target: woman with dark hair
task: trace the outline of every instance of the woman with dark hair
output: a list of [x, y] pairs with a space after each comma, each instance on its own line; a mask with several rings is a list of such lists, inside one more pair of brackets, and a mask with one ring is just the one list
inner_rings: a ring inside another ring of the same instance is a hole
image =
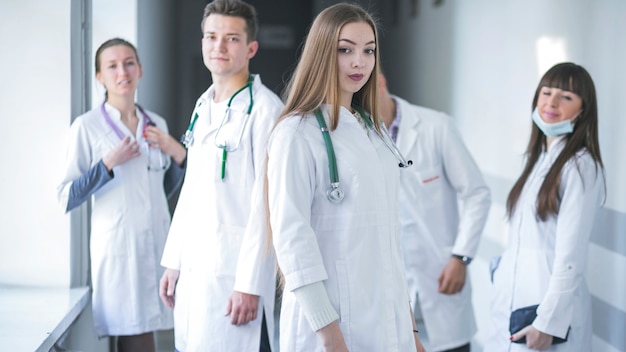
[[532, 131], [526, 154], [526, 162], [521, 175], [512, 188], [507, 199], [507, 208], [509, 235], [508, 245], [492, 275], [495, 293], [492, 303], [492, 332], [486, 343], [485, 352], [543, 350], [577, 352], [590, 351], [592, 335], [590, 297], [584, 277], [588, 246], [595, 217], [605, 198], [604, 170], [598, 142], [598, 124], [596, 94], [593, 81], [585, 69], [573, 63], [559, 63], [546, 72], [536, 90], [532, 105]]
[[181, 184], [186, 156], [185, 147], [168, 134], [166, 120], [135, 103], [135, 95], [143, 71], [135, 47], [123, 38], [113, 38], [103, 43], [96, 51], [95, 62], [96, 79], [106, 88], [105, 100], [95, 108], [76, 118], [71, 127], [63, 179], [58, 188], [58, 198], [66, 213], [87, 201], [91, 201], [91, 218], [90, 251], [93, 313], [96, 334], [100, 337], [117, 336], [118, 352], [155, 350], [153, 331], [173, 328], [172, 312], [159, 300], [159, 279], [163, 270], [159, 264], [170, 224], [168, 199]]

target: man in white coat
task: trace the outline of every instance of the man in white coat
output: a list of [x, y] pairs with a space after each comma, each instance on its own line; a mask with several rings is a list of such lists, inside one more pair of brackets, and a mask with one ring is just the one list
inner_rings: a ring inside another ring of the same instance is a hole
[[[283, 107], [281, 99], [262, 84], [260, 77], [249, 73], [249, 61], [258, 50], [256, 14], [254, 7], [242, 1], [214, 0], [205, 7], [202, 23], [202, 52], [205, 65], [211, 73], [213, 84], [198, 99], [184, 140], [188, 148], [188, 168], [173, 218], [161, 264], [167, 268], [161, 280], [160, 296], [174, 311], [176, 350], [181, 352], [210, 351], [226, 351], [247, 352], [270, 351], [273, 340], [273, 315], [275, 284], [274, 265], [264, 265], [261, 270], [245, 257], [239, 256], [251, 208], [252, 189], [256, 179], [264, 175], [265, 146], [270, 132]], [[255, 274], [245, 275], [251, 282], [239, 283], [246, 290], [234, 292], [236, 275], [247, 271]], [[265, 239], [265, 231], [255, 236], [247, 235], [246, 240]]]
[[471, 290], [467, 268], [476, 253], [491, 203], [490, 192], [483, 179], [481, 173], [448, 116], [443, 113], [411, 104], [389, 93], [385, 77], [381, 75], [379, 85], [382, 117], [401, 153], [413, 161], [413, 166], [401, 171], [400, 206], [400, 218], [408, 284], [412, 300], [417, 296], [422, 313], [431, 351], [470, 352], [470, 342], [477, 330], [471, 299]]

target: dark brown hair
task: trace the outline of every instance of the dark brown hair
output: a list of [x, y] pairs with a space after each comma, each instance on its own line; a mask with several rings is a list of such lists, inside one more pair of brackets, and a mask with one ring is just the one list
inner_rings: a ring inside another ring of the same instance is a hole
[[249, 43], [256, 40], [258, 29], [256, 9], [252, 5], [240, 0], [215, 0], [208, 3], [205, 7], [201, 23], [201, 31], [204, 31], [204, 24], [207, 18], [211, 15], [221, 15], [242, 18], [246, 24], [245, 29], [247, 37], [247, 43]]
[[96, 52], [95, 57], [95, 71], [96, 73], [100, 72], [101, 66], [100, 61], [100, 57], [103, 51], [108, 48], [119, 45], [123, 45], [129, 47], [134, 53], [138, 64], [140, 64], [139, 57], [136, 49], [134, 45], [127, 41], [123, 39], [119, 38], [113, 38], [106, 41], [100, 45]]
[[[532, 103], [531, 110], [535, 109], [540, 91], [542, 87], [556, 88], [577, 94], [582, 100], [582, 111], [576, 120], [573, 132], [566, 134], [563, 141], [565, 145], [548, 172], [537, 195], [536, 206], [538, 219], [544, 221], [550, 216], [558, 215], [561, 199], [559, 191], [561, 173], [564, 166], [571, 158], [575, 158], [577, 152], [584, 150], [592, 157], [596, 164], [596, 172], [599, 166], [603, 170], [603, 166], [598, 139], [598, 127], [597, 104], [595, 87], [592, 79], [588, 72], [581, 66], [570, 62], [556, 64], [546, 72], [538, 84]], [[526, 152], [526, 163], [521, 175], [512, 188], [508, 196], [506, 206], [509, 219], [514, 212], [523, 188], [541, 153], [547, 146], [547, 137], [533, 122], [530, 140]]]
[[[101, 68], [100, 57], [103, 51], [108, 48], [119, 45], [123, 45], [128, 47], [132, 50], [138, 63], [140, 66], [140, 62], [136, 47], [128, 41], [121, 38], [112, 38], [102, 43], [96, 51], [95, 58], [95, 73], [99, 73]], [[105, 91], [105, 99], [108, 99], [108, 93], [109, 92]]]

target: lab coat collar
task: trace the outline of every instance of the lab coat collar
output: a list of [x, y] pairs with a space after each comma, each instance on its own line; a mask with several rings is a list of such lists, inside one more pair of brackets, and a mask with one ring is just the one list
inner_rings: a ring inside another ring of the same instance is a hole
[[[342, 126], [357, 125], [362, 128], [357, 120], [353, 115], [346, 107], [340, 106], [339, 115], [339, 119], [338, 126]], [[330, 112], [332, 108], [331, 104], [324, 103], [320, 106], [320, 110], [322, 111], [325, 121], [330, 128]]]
[[548, 153], [549, 154], [554, 154], [558, 155], [564, 147], [567, 141], [565, 138], [565, 135], [555, 137], [548, 148], [544, 145], [543, 151]]
[[138, 119], [138, 123], [135, 136], [133, 136], [131, 132], [125, 124], [121, 120], [121, 112], [117, 108], [105, 101], [104, 103], [104, 107], [109, 116], [111, 120], [118, 128], [124, 135], [128, 135], [133, 137], [137, 140], [143, 139], [143, 127], [139, 127], [145, 125], [144, 117], [135, 104], [135, 113]]
[[419, 136], [419, 131], [418, 127], [421, 121], [419, 114], [410, 114], [411, 106], [407, 101], [396, 96], [392, 95], [392, 97], [396, 103], [396, 111], [401, 114], [401, 119], [396, 142], [399, 150], [405, 155], [411, 150], [411, 146], [415, 144]]
[[561, 152], [564, 148], [567, 141], [564, 136], [557, 136], [552, 142], [549, 149], [544, 146], [542, 151], [541, 158], [549, 163], [553, 163], [557, 158]]
[[[203, 140], [210, 134], [218, 129], [224, 116], [218, 116], [216, 117], [210, 116], [211, 112], [210, 105], [209, 104], [215, 93], [215, 87], [213, 84], [198, 98], [194, 112], [200, 114], [196, 125], [203, 125], [203, 127], [199, 128], [199, 133], [193, 137], [197, 140]], [[250, 95], [247, 89], [240, 92], [233, 100], [231, 104], [232, 109], [243, 111], [247, 110], [250, 103]], [[250, 74], [253, 76], [252, 92], [253, 98], [262, 84], [260, 75], [256, 74]], [[254, 103], [250, 118], [252, 118], [254, 111]]]

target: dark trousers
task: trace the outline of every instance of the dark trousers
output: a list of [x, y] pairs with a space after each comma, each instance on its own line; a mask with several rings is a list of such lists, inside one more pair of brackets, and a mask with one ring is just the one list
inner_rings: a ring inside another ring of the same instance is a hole
[[260, 352], [271, 352], [269, 337], [266, 321], [265, 312], [263, 311], [261, 334], [260, 347]]

